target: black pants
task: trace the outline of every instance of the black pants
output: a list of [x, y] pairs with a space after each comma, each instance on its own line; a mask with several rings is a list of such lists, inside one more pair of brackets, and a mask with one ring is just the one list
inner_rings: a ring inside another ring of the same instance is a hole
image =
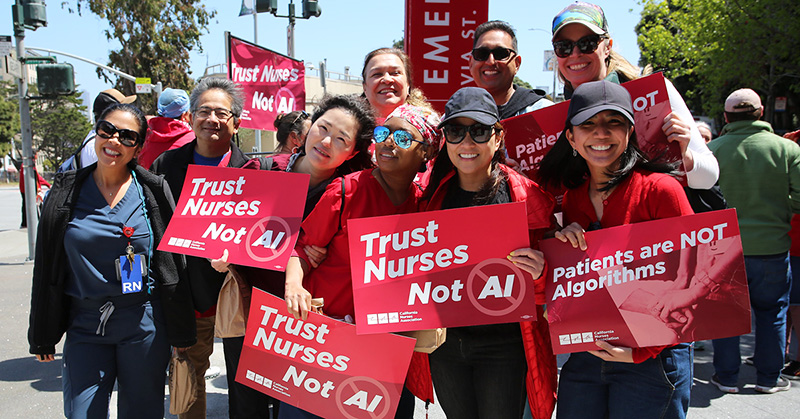
[[223, 338], [223, 345], [227, 376], [228, 392], [229, 414], [230, 419], [242, 419], [257, 418], [270, 419], [270, 412], [269, 405], [272, 404], [273, 408], [271, 417], [274, 419], [278, 418], [279, 407], [280, 403], [274, 398], [249, 387], [245, 385], [235, 381], [236, 374], [240, 357], [244, 342], [244, 337], [236, 338]]

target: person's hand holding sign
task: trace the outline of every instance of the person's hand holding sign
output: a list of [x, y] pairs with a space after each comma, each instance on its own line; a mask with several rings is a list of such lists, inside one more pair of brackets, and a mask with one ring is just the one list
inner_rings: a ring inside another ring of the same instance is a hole
[[531, 274], [534, 280], [539, 278], [544, 270], [545, 262], [544, 254], [540, 251], [529, 248], [522, 248], [512, 251], [507, 257], [509, 261], [510, 261], [523, 270]]
[[588, 248], [584, 237], [585, 230], [577, 223], [573, 222], [560, 231], [556, 231], [555, 238], [566, 243], [568, 240], [574, 248], [579, 248], [584, 251]]
[[308, 273], [310, 269], [304, 260], [296, 256], [292, 256], [289, 260], [286, 271], [285, 294], [284, 298], [287, 304], [288, 312], [297, 319], [306, 320], [310, 309], [312, 296], [302, 285], [303, 277]]
[[618, 362], [633, 363], [632, 348], [620, 347], [612, 345], [605, 341], [600, 340], [594, 343], [601, 349], [597, 350], [587, 351], [591, 354], [606, 361], [613, 362]]
[[225, 273], [228, 272], [230, 263], [228, 261], [228, 256], [229, 254], [227, 249], [224, 249], [222, 256], [218, 259], [210, 259], [211, 266], [217, 271], [221, 273]]

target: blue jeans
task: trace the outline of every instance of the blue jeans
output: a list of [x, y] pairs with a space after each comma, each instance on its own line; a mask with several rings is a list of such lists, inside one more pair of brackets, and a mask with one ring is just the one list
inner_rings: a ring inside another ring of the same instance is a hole
[[670, 419], [674, 418], [683, 419], [688, 411], [692, 378], [691, 373], [693, 358], [692, 345], [684, 343], [665, 349], [656, 357], [638, 364], [614, 362], [608, 362], [586, 352], [573, 353], [561, 369], [558, 392], [557, 419], [600, 419], [607, 418], [622, 419], [657, 418]]
[[[755, 320], [755, 339], [754, 364], [757, 371], [757, 386], [772, 386], [776, 383], [784, 364], [786, 321], [791, 281], [788, 252], [779, 255], [765, 256], [745, 256], [745, 263], [752, 313]], [[730, 386], [737, 386], [739, 369], [741, 364], [740, 345], [740, 336], [713, 340], [715, 372], [720, 383]]]

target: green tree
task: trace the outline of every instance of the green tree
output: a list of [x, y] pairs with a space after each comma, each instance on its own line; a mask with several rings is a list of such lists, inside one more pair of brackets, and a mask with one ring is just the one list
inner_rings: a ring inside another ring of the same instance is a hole
[[[76, 11], [80, 14], [86, 8], [109, 23], [109, 28], [104, 31], [106, 39], [120, 41], [121, 47], [110, 52], [108, 65], [126, 73], [141, 77], [150, 77], [154, 83], [161, 81], [165, 87], [179, 88], [191, 91], [194, 82], [187, 71], [189, 67], [189, 52], [196, 48], [202, 52], [200, 36], [216, 13], [206, 9], [201, 0], [75, 0], [72, 7], [68, 1], [62, 2], [62, 7], [67, 7], [70, 12]], [[115, 87], [127, 95], [135, 93], [135, 83], [117, 78]], [[140, 100], [143, 110], [152, 113], [155, 109], [155, 103], [153, 98], [142, 96]], [[98, 75], [108, 81], [112, 81], [106, 73], [98, 69]]]
[[[756, 2], [741, 0], [645, 0], [641, 19], [636, 28], [641, 54], [641, 64], [651, 63], [656, 70], [663, 70], [668, 78], [672, 79], [695, 112], [703, 113], [720, 118], [724, 101], [729, 93], [740, 87], [750, 87], [763, 96], [766, 110], [765, 119], [778, 128], [789, 129], [796, 123], [800, 101], [800, 55], [785, 46], [800, 42], [800, 3], [795, 0], [760, 0]], [[774, 113], [774, 100], [776, 96], [788, 96], [794, 107], [790, 112], [779, 114]]]
[[20, 133], [20, 121], [18, 101], [16, 99], [18, 91], [16, 85], [10, 81], [5, 82], [0, 82], [0, 145], [5, 144], [10, 144], [16, 134]]
[[83, 105], [77, 93], [69, 96], [61, 96], [56, 99], [38, 100], [31, 102], [31, 120], [34, 139], [34, 148], [49, 158], [50, 165], [48, 169], [53, 170], [66, 158], [73, 154], [81, 144], [86, 135], [92, 127], [87, 116], [87, 107]]

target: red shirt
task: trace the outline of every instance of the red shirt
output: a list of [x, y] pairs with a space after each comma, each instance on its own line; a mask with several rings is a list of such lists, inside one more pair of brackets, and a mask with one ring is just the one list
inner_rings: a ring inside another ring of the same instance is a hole
[[[694, 214], [683, 189], [679, 182], [669, 175], [635, 169], [623, 182], [616, 187], [604, 202], [602, 219], [598, 220], [588, 194], [589, 181], [577, 188], [566, 191], [563, 201], [564, 226], [576, 221], [586, 230], [591, 223], [600, 221], [601, 228], [605, 228], [646, 221]], [[635, 363], [640, 363], [659, 354], [666, 346], [633, 348], [633, 359]]]
[[[383, 188], [372, 174], [374, 169], [368, 169], [350, 174], [343, 178], [345, 185], [345, 196], [342, 200], [342, 180], [336, 179], [329, 185], [315, 208], [303, 222], [295, 250], [299, 256], [308, 262], [308, 258], [302, 249], [307, 245], [314, 245], [327, 248], [327, 257], [318, 268], [314, 269], [304, 278], [303, 285], [314, 298], [324, 297], [323, 310], [327, 316], [342, 318], [348, 314], [354, 317], [354, 305], [352, 292], [348, 238], [347, 220], [351, 219], [410, 213], [416, 212], [418, 200], [421, 195], [421, 189], [414, 184], [410, 185], [411, 190], [408, 199], [399, 206], [393, 205]], [[345, 208], [342, 212], [342, 202]]]

